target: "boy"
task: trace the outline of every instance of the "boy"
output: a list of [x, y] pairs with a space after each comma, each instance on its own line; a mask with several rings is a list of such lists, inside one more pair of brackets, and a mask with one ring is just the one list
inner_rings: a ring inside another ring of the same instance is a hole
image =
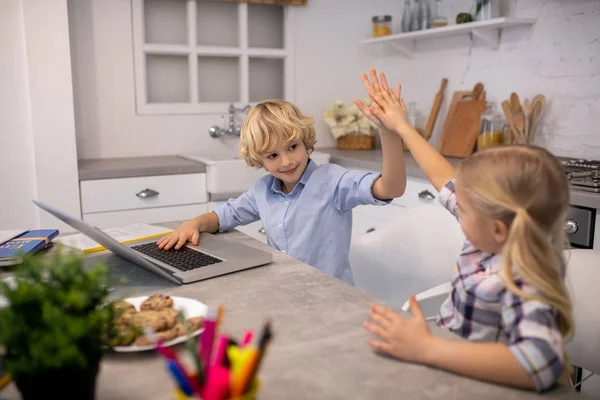
[[[283, 100], [265, 100], [256, 105], [248, 114], [241, 130], [241, 154], [249, 166], [267, 169], [270, 174], [258, 180], [252, 189], [220, 206], [213, 212], [207, 213], [185, 222], [174, 232], [158, 241], [158, 247], [167, 250], [173, 247], [179, 250], [188, 240], [197, 245], [200, 232], [223, 232], [258, 220], [262, 221], [270, 246], [353, 285], [352, 274], [348, 257], [351, 236], [352, 218], [351, 209], [362, 204], [387, 205], [392, 198], [401, 196], [405, 191], [406, 177], [401, 139], [380, 127], [383, 155], [382, 174], [359, 171], [350, 171], [333, 164], [317, 166], [309, 157], [316, 141], [313, 118], [302, 114], [298, 108]], [[366, 107], [361, 107], [368, 117], [379, 125], [378, 120], [371, 116]]]

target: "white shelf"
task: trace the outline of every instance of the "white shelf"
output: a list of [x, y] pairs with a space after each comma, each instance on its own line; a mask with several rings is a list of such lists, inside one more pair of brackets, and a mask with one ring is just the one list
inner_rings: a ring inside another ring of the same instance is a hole
[[385, 44], [395, 48], [403, 53], [410, 58], [414, 58], [414, 49], [417, 41], [439, 37], [444, 37], [455, 36], [463, 34], [469, 34], [476, 38], [481, 40], [494, 50], [498, 49], [500, 42], [501, 29], [518, 26], [529, 26], [535, 24], [537, 20], [536, 18], [525, 18], [503, 17], [484, 21], [479, 21], [461, 24], [450, 25], [443, 27], [391, 35], [363, 40], [360, 44], [367, 45]]

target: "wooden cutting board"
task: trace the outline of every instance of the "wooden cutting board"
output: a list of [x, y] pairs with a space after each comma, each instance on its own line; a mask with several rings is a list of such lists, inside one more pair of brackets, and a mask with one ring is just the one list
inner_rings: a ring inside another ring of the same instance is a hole
[[440, 153], [445, 156], [461, 158], [468, 157], [473, 151], [480, 129], [480, 121], [481, 113], [485, 111], [487, 107], [485, 100], [476, 100], [472, 98], [471, 99], [458, 101], [451, 117], [446, 121], [448, 125], [442, 138], [440, 149]]
[[455, 91], [452, 97], [446, 118], [443, 125], [438, 148], [439, 146], [440, 150], [443, 143], [450, 124], [450, 122], [453, 116], [457, 106], [460, 101], [472, 98], [472, 91]]

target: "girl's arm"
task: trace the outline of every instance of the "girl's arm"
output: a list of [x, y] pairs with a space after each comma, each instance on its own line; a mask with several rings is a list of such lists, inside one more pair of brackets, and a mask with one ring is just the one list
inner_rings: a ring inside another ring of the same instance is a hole
[[388, 129], [400, 136], [423, 171], [434, 186], [438, 191], [456, 175], [454, 169], [447, 160], [420, 135], [409, 123], [405, 105], [400, 96], [394, 96], [392, 92], [387, 89], [385, 74], [380, 73], [381, 84], [379, 84], [375, 70], [370, 69], [372, 84], [363, 76], [363, 81], [366, 89], [374, 103], [370, 108], [370, 112]]
[[365, 323], [366, 329], [376, 335], [379, 340], [371, 340], [369, 344], [376, 349], [399, 359], [432, 366], [482, 380], [524, 388], [533, 389], [535, 385], [530, 376], [507, 346], [501, 343], [478, 343], [466, 341], [445, 339], [432, 336], [425, 318], [414, 296], [409, 299], [412, 318], [405, 318], [388, 309], [376, 304], [372, 305], [370, 316], [370, 321]]
[[398, 127], [399, 130], [395, 130], [402, 138], [417, 163], [426, 175], [435, 188], [439, 191], [455, 176], [455, 171], [451, 164], [410, 125], [403, 125]]
[[432, 337], [430, 345], [425, 352], [423, 363], [428, 365], [482, 380], [528, 389], [534, 389], [535, 387], [531, 377], [518, 361], [514, 355], [504, 343], [481, 343], [465, 341], [450, 340], [436, 337]]

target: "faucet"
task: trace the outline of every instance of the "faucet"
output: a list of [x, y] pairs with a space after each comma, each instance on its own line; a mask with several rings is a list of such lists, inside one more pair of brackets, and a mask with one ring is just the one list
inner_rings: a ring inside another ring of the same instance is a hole
[[241, 127], [235, 125], [235, 114], [242, 112], [244, 113], [251, 108], [250, 105], [248, 105], [242, 108], [237, 108], [232, 104], [230, 104], [228, 109], [229, 115], [229, 125], [227, 129], [214, 125], [209, 128], [209, 133], [211, 137], [215, 138], [225, 136], [225, 135], [240, 136], [241, 131]]

